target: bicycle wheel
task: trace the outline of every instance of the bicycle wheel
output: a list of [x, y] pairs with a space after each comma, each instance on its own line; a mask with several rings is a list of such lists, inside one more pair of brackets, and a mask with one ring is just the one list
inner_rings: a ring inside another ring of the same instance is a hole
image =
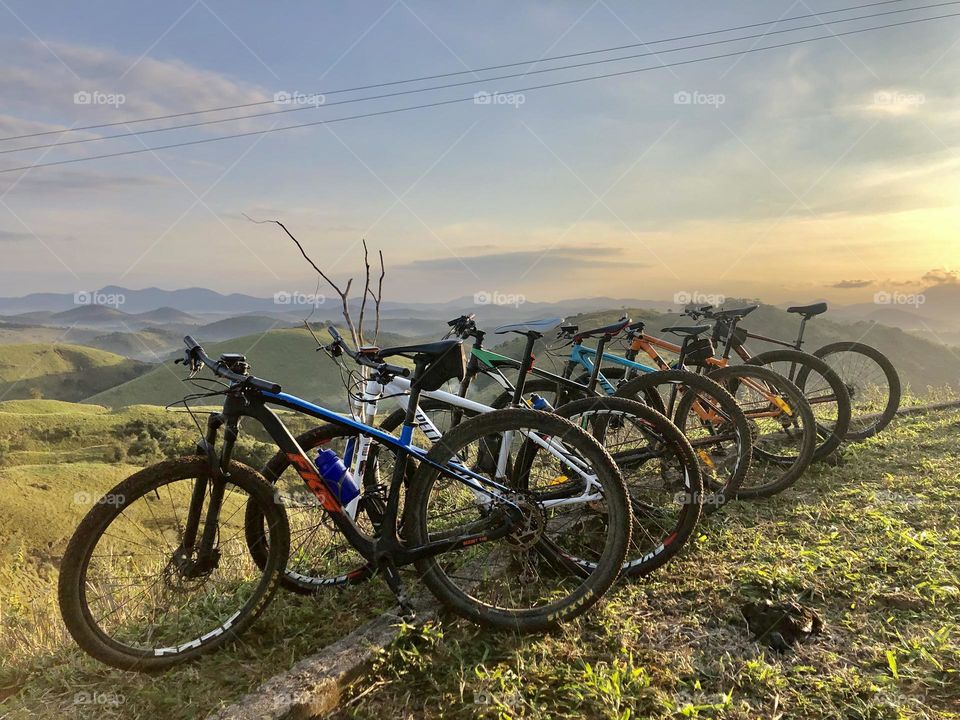
[[752, 444], [752, 457], [749, 471], [742, 482], [737, 494], [739, 498], [766, 497], [780, 492], [795, 483], [811, 463], [816, 446], [817, 430], [812, 409], [801, 391], [787, 379], [767, 368], [745, 364], [716, 369], [708, 375], [730, 393], [744, 412], [751, 426]]
[[813, 410], [818, 430], [817, 446], [814, 453], [814, 460], [821, 460], [833, 453], [841, 444], [849, 429], [851, 414], [850, 396], [842, 379], [826, 362], [808, 353], [787, 349], [763, 352], [751, 358], [747, 363], [768, 368], [793, 381], [803, 393]]
[[607, 450], [620, 469], [627, 487], [633, 518], [630, 547], [621, 572], [630, 577], [644, 576], [661, 566], [678, 553], [692, 533], [699, 519], [703, 497], [703, 485], [698, 461], [687, 439], [667, 417], [634, 400], [615, 397], [593, 397], [566, 403], [554, 412], [589, 431]]
[[651, 396], [656, 396], [658, 403], [665, 408], [666, 414], [687, 438], [698, 458], [704, 487], [703, 512], [708, 513], [714, 512], [735, 497], [750, 468], [752, 445], [750, 425], [743, 411], [732, 396], [717, 383], [704, 376], [685, 370], [668, 370], [641, 374], [618, 387], [617, 396], [645, 398], [649, 405]]
[[[279, 452], [269, 461], [262, 471], [265, 479], [274, 486], [274, 498], [286, 510], [290, 528], [290, 546], [289, 559], [279, 581], [284, 589], [301, 594], [314, 594], [328, 587], [352, 584], [368, 580], [374, 570], [336, 528], [329, 516], [292, 466], [286, 454]], [[395, 456], [390, 448], [375, 442], [370, 446], [355, 520], [359, 527], [371, 536], [375, 534], [386, 503], [387, 487], [392, 474]], [[350, 458], [358, 438], [356, 432], [340, 425], [325, 424], [302, 433], [295, 440], [308, 455], [320, 448], [333, 449], [340, 458]], [[258, 566], [265, 567], [269, 545], [265, 517], [258, 504], [249, 502], [245, 516], [245, 532], [251, 555]], [[414, 459], [408, 461], [408, 475], [412, 474]]]
[[[630, 544], [630, 509], [623, 480], [614, 462], [594, 438], [568, 421], [553, 414], [525, 409], [507, 409], [484, 413], [459, 424], [430, 450], [409, 488], [405, 537], [411, 548], [461, 535], [487, 532], [487, 527], [502, 523], [508, 510], [494, 497], [480, 495], [459, 480], [440, 472], [439, 468], [462, 458], [501, 457], [501, 446], [509, 457], [502, 483], [510, 488], [511, 511], [521, 513], [508, 535], [417, 561], [417, 566], [427, 587], [441, 602], [465, 618], [493, 628], [520, 631], [541, 631], [584, 613], [595, 604], [616, 579]], [[533, 435], [547, 443], [561, 443], [566, 459], [562, 461], [526, 436]], [[470, 463], [472, 471], [491, 478], [498, 474], [483, 464]], [[576, 466], [585, 463], [589, 474], [585, 480]]]
[[863, 440], [876, 434], [886, 427], [896, 415], [901, 400], [901, 382], [895, 367], [884, 354], [870, 346], [855, 342], [839, 342], [825, 345], [812, 354], [824, 360], [839, 376], [847, 388], [851, 401], [852, 418], [844, 439], [852, 441]]
[[[274, 503], [272, 489], [255, 470], [234, 461], [230, 464], [217, 521], [214, 552], [201, 558], [195, 549], [182, 546], [190, 501], [197, 488], [203, 490], [200, 534], [204, 531], [214, 485], [206, 459], [193, 457], [166, 461], [139, 471], [113, 488], [83, 519], [68, 545], [62, 560], [58, 591], [60, 609], [68, 630], [81, 648], [99, 661], [123, 669], [158, 670], [177, 664], [220, 646], [246, 629], [266, 606], [275, 589], [289, 549], [289, 530], [282, 507]], [[263, 569], [252, 561], [244, 541], [242, 519], [248, 500], [261, 507], [270, 542]]]

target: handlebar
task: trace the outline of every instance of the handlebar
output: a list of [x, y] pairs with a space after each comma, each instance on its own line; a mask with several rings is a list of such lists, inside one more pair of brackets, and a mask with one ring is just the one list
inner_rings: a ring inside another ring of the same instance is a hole
[[462, 339], [470, 337], [478, 337], [478, 329], [475, 320], [475, 314], [463, 315], [446, 322], [451, 329], [450, 334], [454, 334]]
[[688, 308], [684, 311], [686, 315], [696, 320], [703, 318], [713, 319], [714, 318], [712, 305], [705, 305], [697, 308]]
[[328, 331], [334, 341], [333, 345], [336, 351], [340, 351], [347, 355], [360, 365], [376, 370], [377, 372], [404, 377], [409, 377], [410, 373], [410, 369], [402, 366], [393, 365], [380, 360], [378, 354], [366, 354], [353, 349], [348, 346], [343, 338], [336, 329], [332, 325], [328, 327]]
[[191, 371], [196, 372], [203, 366], [209, 367], [215, 375], [228, 380], [235, 384], [242, 384], [272, 393], [281, 393], [281, 386], [276, 383], [258, 378], [251, 375], [238, 373], [229, 369], [225, 363], [219, 360], [215, 361], [204, 352], [202, 346], [190, 336], [186, 335], [183, 340], [187, 348], [184, 358], [174, 361], [190, 367]]

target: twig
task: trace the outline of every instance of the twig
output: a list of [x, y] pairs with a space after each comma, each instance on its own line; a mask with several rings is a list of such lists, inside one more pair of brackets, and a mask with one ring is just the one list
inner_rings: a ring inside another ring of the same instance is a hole
[[364, 316], [368, 294], [370, 290], [370, 271], [368, 247], [365, 239], [362, 239], [364, 268], [364, 289], [363, 289], [358, 322], [358, 331], [361, 341], [363, 341], [364, 335]]
[[243, 213], [248, 220], [257, 224], [265, 224], [274, 223], [281, 227], [286, 234], [296, 245], [304, 258], [313, 268], [335, 291], [341, 297], [342, 311], [347, 326], [356, 347], [361, 344], [360, 339], [349, 312], [348, 298], [353, 278], [348, 280], [343, 290], [326, 275], [307, 254], [301, 244], [280, 220], [256, 220]]

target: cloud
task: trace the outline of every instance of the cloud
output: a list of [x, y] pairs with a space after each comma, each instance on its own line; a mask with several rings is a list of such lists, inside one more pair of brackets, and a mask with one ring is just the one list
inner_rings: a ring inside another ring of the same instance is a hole
[[515, 276], [517, 280], [523, 278], [530, 269], [558, 271], [591, 268], [634, 268], [647, 267], [642, 263], [632, 262], [619, 257], [625, 249], [617, 246], [590, 246], [586, 247], [564, 247], [498, 252], [475, 255], [455, 256], [416, 260], [401, 267], [405, 269], [437, 271], [452, 271], [463, 270], [465, 266], [480, 276], [492, 273], [502, 276]]
[[25, 193], [35, 195], [40, 192], [72, 192], [85, 193], [112, 192], [149, 187], [173, 186], [176, 182], [173, 178], [155, 175], [130, 176], [110, 175], [94, 171], [81, 171], [61, 170], [56, 173], [35, 172], [26, 174], [20, 177], [13, 175], [0, 176], [0, 193], [13, 195]]
[[28, 233], [24, 233], [0, 230], [0, 243], [13, 242], [22, 242], [30, 239], [33, 237]]
[[843, 280], [826, 287], [841, 289], [853, 289], [866, 287], [872, 284], [870, 280]]
[[921, 282], [931, 285], [957, 284], [960, 280], [960, 272], [943, 268], [941, 269], [934, 269], [924, 274], [921, 278]]

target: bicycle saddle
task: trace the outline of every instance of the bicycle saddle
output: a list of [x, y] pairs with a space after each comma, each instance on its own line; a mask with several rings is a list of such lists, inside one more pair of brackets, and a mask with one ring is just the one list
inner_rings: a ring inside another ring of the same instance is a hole
[[826, 302], [821, 302], [802, 306], [794, 306], [787, 308], [787, 313], [793, 313], [802, 315], [808, 318], [827, 312], [828, 306]]
[[617, 334], [623, 330], [631, 322], [629, 318], [622, 318], [614, 323], [601, 327], [588, 330], [576, 331], [575, 339], [584, 339], [597, 336], [612, 336]]
[[694, 326], [674, 326], [663, 328], [662, 332], [675, 334], [686, 337], [696, 337], [705, 332], [711, 329], [709, 325], [698, 325]]
[[535, 334], [535, 336], [539, 337], [555, 328], [563, 322], [563, 318], [548, 318], [538, 320], [509, 324], [500, 326], [494, 329], [494, 334], [504, 334], [513, 332], [525, 335]]
[[740, 318], [744, 317], [757, 309], [760, 305], [745, 306], [747, 307], [721, 310], [716, 310], [711, 313], [711, 317], [716, 318]]

